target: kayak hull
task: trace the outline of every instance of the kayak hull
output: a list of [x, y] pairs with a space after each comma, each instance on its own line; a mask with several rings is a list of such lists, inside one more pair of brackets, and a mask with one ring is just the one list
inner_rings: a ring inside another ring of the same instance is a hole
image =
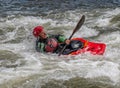
[[84, 46], [83, 47], [82, 49], [78, 49], [78, 50], [71, 53], [68, 55], [78, 55], [79, 54], [88, 52], [94, 55], [103, 55], [105, 51], [106, 47], [106, 44], [102, 43], [99, 43], [91, 42], [82, 38], [74, 38], [71, 40], [78, 40], [82, 42]]

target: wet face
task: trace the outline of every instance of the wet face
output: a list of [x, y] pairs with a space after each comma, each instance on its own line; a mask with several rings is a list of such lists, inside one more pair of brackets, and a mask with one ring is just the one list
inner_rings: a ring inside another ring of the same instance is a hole
[[43, 31], [39, 34], [40, 38], [45, 39], [47, 38], [47, 33], [46, 35], [45, 31]]

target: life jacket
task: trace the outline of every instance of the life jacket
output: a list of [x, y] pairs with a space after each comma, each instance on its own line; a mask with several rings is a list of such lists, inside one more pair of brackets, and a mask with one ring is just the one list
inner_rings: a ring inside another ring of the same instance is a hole
[[54, 38], [48, 38], [45, 46], [45, 51], [48, 52], [53, 52], [57, 49], [58, 45], [58, 43], [56, 39]]

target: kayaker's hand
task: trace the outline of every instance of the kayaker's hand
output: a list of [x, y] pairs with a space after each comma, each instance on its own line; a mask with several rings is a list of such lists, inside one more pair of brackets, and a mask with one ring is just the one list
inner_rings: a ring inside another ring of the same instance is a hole
[[68, 45], [69, 45], [71, 40], [68, 39], [64, 42]]

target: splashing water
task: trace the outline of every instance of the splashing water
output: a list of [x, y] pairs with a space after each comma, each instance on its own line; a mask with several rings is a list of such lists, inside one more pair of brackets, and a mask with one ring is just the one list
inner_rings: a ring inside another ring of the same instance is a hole
[[[10, 87], [11, 88], [16, 86], [20, 88], [38, 88], [42, 86], [44, 84], [54, 79], [55, 80], [69, 80], [70, 78], [81, 77], [85, 78], [86, 79], [88, 78], [102, 83], [111, 84], [116, 86], [119, 88], [120, 76], [120, 62], [119, 56], [120, 48], [119, 46], [120, 42], [120, 9], [119, 7], [105, 8], [95, 8], [91, 10], [82, 7], [81, 9], [79, 8], [74, 7], [74, 9], [67, 8], [66, 7], [62, 13], [62, 9], [57, 9], [60, 11], [58, 12], [57, 12], [51, 8], [51, 10], [45, 13], [41, 13], [37, 11], [39, 7], [35, 6], [32, 7], [32, 9], [26, 7], [30, 7], [25, 4], [27, 1], [30, 4], [29, 0], [25, 0], [24, 3], [23, 7], [20, 8], [20, 10], [16, 7], [15, 12], [13, 6], [17, 4], [21, 5], [22, 0], [20, 0], [21, 2], [14, 1], [10, 0], [7, 0], [12, 2], [12, 4], [8, 5], [9, 2], [4, 3], [6, 2], [0, 4], [1, 5], [3, 6], [2, 10], [6, 10], [9, 7], [12, 8], [8, 11], [2, 12], [2, 15], [0, 17], [0, 87], [2, 88], [6, 88]], [[36, 52], [35, 47], [35, 40], [36, 40], [32, 34], [32, 31], [35, 26], [39, 25], [43, 25], [47, 32], [50, 33], [59, 33], [64, 34], [67, 38], [71, 33], [73, 28], [74, 28], [82, 14], [85, 14], [86, 18], [85, 24], [82, 27], [75, 35], [74, 37], [82, 37], [95, 42], [102, 42], [106, 44], [107, 48], [104, 55], [102, 56], [94, 56], [87, 53], [76, 56], [63, 56], [59, 57], [55, 54], [49, 54], [40, 53]], [[23, 11], [24, 7], [28, 10], [27, 11]], [[31, 13], [35, 8], [38, 8], [34, 11], [36, 12]], [[7, 4], [8, 7], [2, 5]], [[34, 14], [39, 13], [39, 16]], [[67, 2], [63, 3], [67, 5]], [[54, 7], [52, 8], [58, 8], [56, 7], [52, 6]], [[38, 1], [40, 4], [39, 0], [35, 0]], [[115, 4], [118, 1], [116, 0]], [[46, 1], [45, 2], [41, 2], [41, 3], [45, 3]], [[37, 2], [32, 2], [35, 3]], [[11, 12], [13, 11], [14, 13]]]

